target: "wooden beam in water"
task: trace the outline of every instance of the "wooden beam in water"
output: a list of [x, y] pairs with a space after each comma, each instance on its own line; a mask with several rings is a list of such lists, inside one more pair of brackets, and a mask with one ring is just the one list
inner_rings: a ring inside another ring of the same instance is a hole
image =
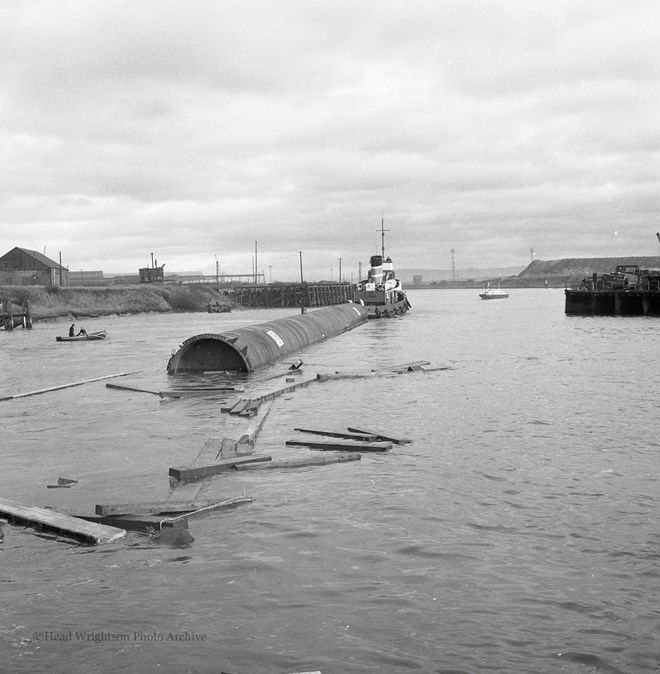
[[378, 443], [374, 442], [370, 443], [344, 442], [332, 442], [328, 441], [326, 442], [307, 440], [287, 440], [285, 444], [288, 446], [302, 446], [317, 450], [328, 451], [359, 452], [382, 452], [387, 451], [392, 448], [392, 443]]
[[229, 413], [241, 400], [241, 398], [233, 398], [228, 400], [221, 403], [220, 406], [220, 411], [224, 413]]
[[404, 438], [399, 438], [395, 437], [390, 434], [384, 433], [377, 431], [373, 431], [362, 428], [348, 427], [348, 432], [363, 433], [374, 435], [381, 441], [391, 442], [395, 444], [408, 444], [412, 442], [410, 439]]
[[242, 400], [234, 406], [230, 411], [230, 415], [238, 415], [248, 408], [251, 403], [251, 400]]
[[204, 388], [200, 387], [181, 389], [173, 389], [158, 392], [161, 398], [177, 398], [200, 397], [231, 393], [243, 391], [243, 387], [208, 387]]
[[315, 456], [297, 459], [287, 459], [271, 461], [266, 463], [244, 464], [237, 465], [235, 468], [236, 471], [271, 469], [288, 469], [312, 466], [317, 466], [361, 460], [361, 455], [358, 453], [347, 453], [347, 454]]
[[377, 440], [377, 436], [368, 434], [362, 434], [334, 431], [329, 431], [301, 428], [294, 428], [295, 431], [329, 437], [334, 437], [342, 439], [353, 440], [363, 442], [373, 442]]
[[406, 371], [410, 371], [420, 369], [424, 366], [430, 365], [429, 361], [420, 360], [395, 366], [385, 368], [385, 369], [397, 372]]
[[95, 505], [95, 512], [97, 516], [110, 516], [115, 517], [121, 515], [147, 515], [151, 514], [156, 515], [163, 515], [175, 513], [191, 512], [211, 505], [214, 501], [190, 501], [184, 502], [166, 501], [164, 502], [155, 502], [124, 504], [115, 504]]
[[257, 413], [257, 416], [248, 427], [245, 434], [238, 439], [238, 445], [242, 445], [244, 447], [237, 447], [237, 450], [240, 455], [242, 449], [246, 446], [250, 448], [254, 447], [258, 433], [259, 433], [272, 407], [272, 401], [263, 405]]
[[155, 395], [160, 395], [158, 391], [147, 390], [130, 386], [119, 385], [111, 383], [107, 383], [106, 387], [111, 389], [131, 391], [134, 392], [140, 392], [147, 393]]
[[240, 465], [248, 463], [265, 462], [271, 461], [271, 456], [248, 456], [220, 461], [210, 465], [201, 466], [203, 465], [184, 467], [169, 468], [169, 475], [176, 479], [184, 481], [192, 481], [201, 479], [213, 475], [234, 470]]
[[[143, 531], [152, 530], [159, 531], [163, 517], [158, 515], [140, 514], [133, 515], [127, 514], [123, 515], [109, 516], [89, 515], [77, 515], [76, 519], [96, 524], [98, 526], [120, 526], [124, 529], [130, 531]], [[188, 528], [187, 520], [182, 520], [176, 525], [184, 530]]]
[[[210, 481], [211, 476], [199, 482], [186, 482], [170, 478], [171, 491], [170, 492], [169, 500], [173, 502], [187, 500], [191, 501], [200, 498], [200, 494], [204, 488]], [[202, 448], [193, 462], [191, 466], [205, 465], [209, 463], [215, 462], [221, 453], [222, 447], [222, 440], [218, 439], [209, 439], [204, 444]]]
[[0, 498], [0, 516], [1, 516], [16, 524], [24, 524], [30, 527], [43, 529], [65, 537], [74, 539], [95, 545], [112, 542], [126, 535], [126, 531], [119, 528], [81, 521], [79, 518], [74, 517], [46, 509], [29, 507]]
[[79, 386], [85, 384], [112, 378], [125, 376], [136, 373], [127, 372], [129, 373], [119, 373], [76, 382], [51, 387], [34, 391], [12, 395], [0, 398], [0, 401], [6, 401], [14, 399], [36, 395], [59, 390], [71, 387]]
[[315, 378], [302, 381], [258, 397], [253, 399], [252, 402], [264, 402], [301, 388], [307, 386], [313, 382], [317, 381], [316, 376]]
[[327, 373], [317, 374], [316, 377], [317, 381], [322, 382], [335, 380], [356, 379], [372, 378], [378, 375], [372, 372], [366, 373], [337, 373]]

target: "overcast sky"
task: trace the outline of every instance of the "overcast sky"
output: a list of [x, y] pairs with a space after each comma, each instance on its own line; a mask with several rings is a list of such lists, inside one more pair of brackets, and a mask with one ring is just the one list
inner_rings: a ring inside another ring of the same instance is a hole
[[73, 269], [135, 273], [155, 257], [165, 270], [215, 272], [217, 256], [221, 272], [251, 273], [257, 244], [257, 267], [270, 280], [299, 279], [299, 250], [307, 279], [337, 278], [340, 257], [345, 277], [380, 250], [379, 227], [384, 216], [387, 250], [398, 268], [450, 268], [453, 247], [457, 267], [526, 266], [534, 248], [535, 259], [657, 254], [660, 225], [660, 2], [656, 0], [311, 0], [231, 1], [3, 0], [0, 4], [0, 256], [15, 246], [37, 250]]

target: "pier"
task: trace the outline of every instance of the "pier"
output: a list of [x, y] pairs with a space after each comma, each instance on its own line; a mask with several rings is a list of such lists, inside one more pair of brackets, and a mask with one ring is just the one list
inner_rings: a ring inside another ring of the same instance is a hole
[[251, 284], [236, 286], [227, 291], [239, 305], [254, 308], [265, 308], [320, 307], [341, 304], [354, 300], [355, 285], [348, 283], [327, 283], [258, 284]]
[[584, 279], [579, 287], [565, 289], [565, 313], [573, 315], [612, 316], [660, 316], [660, 271], [639, 270], [636, 266], [617, 266], [614, 274], [594, 274], [590, 280]]
[[10, 331], [19, 326], [28, 329], [32, 329], [32, 318], [29, 300], [24, 300], [21, 304], [5, 298], [2, 302], [2, 311], [0, 314], [0, 324], [6, 331]]

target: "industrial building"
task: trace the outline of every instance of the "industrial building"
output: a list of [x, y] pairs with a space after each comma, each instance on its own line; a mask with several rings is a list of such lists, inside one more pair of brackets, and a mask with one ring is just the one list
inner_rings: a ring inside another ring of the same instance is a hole
[[23, 248], [16, 247], [0, 258], [0, 285], [7, 286], [31, 286], [64, 287], [68, 286], [68, 270], [60, 264], [50, 259], [41, 253]]

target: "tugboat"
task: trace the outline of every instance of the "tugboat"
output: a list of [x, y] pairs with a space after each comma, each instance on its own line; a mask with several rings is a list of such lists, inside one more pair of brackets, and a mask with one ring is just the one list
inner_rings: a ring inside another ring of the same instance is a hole
[[368, 311], [368, 318], [374, 318], [391, 317], [403, 315], [411, 308], [410, 304], [399, 280], [395, 276], [392, 259], [389, 257], [385, 258], [385, 238], [384, 219], [381, 223], [382, 249], [381, 255], [375, 255], [370, 257], [370, 267], [367, 279], [359, 282], [356, 287], [355, 302], [364, 306]]

